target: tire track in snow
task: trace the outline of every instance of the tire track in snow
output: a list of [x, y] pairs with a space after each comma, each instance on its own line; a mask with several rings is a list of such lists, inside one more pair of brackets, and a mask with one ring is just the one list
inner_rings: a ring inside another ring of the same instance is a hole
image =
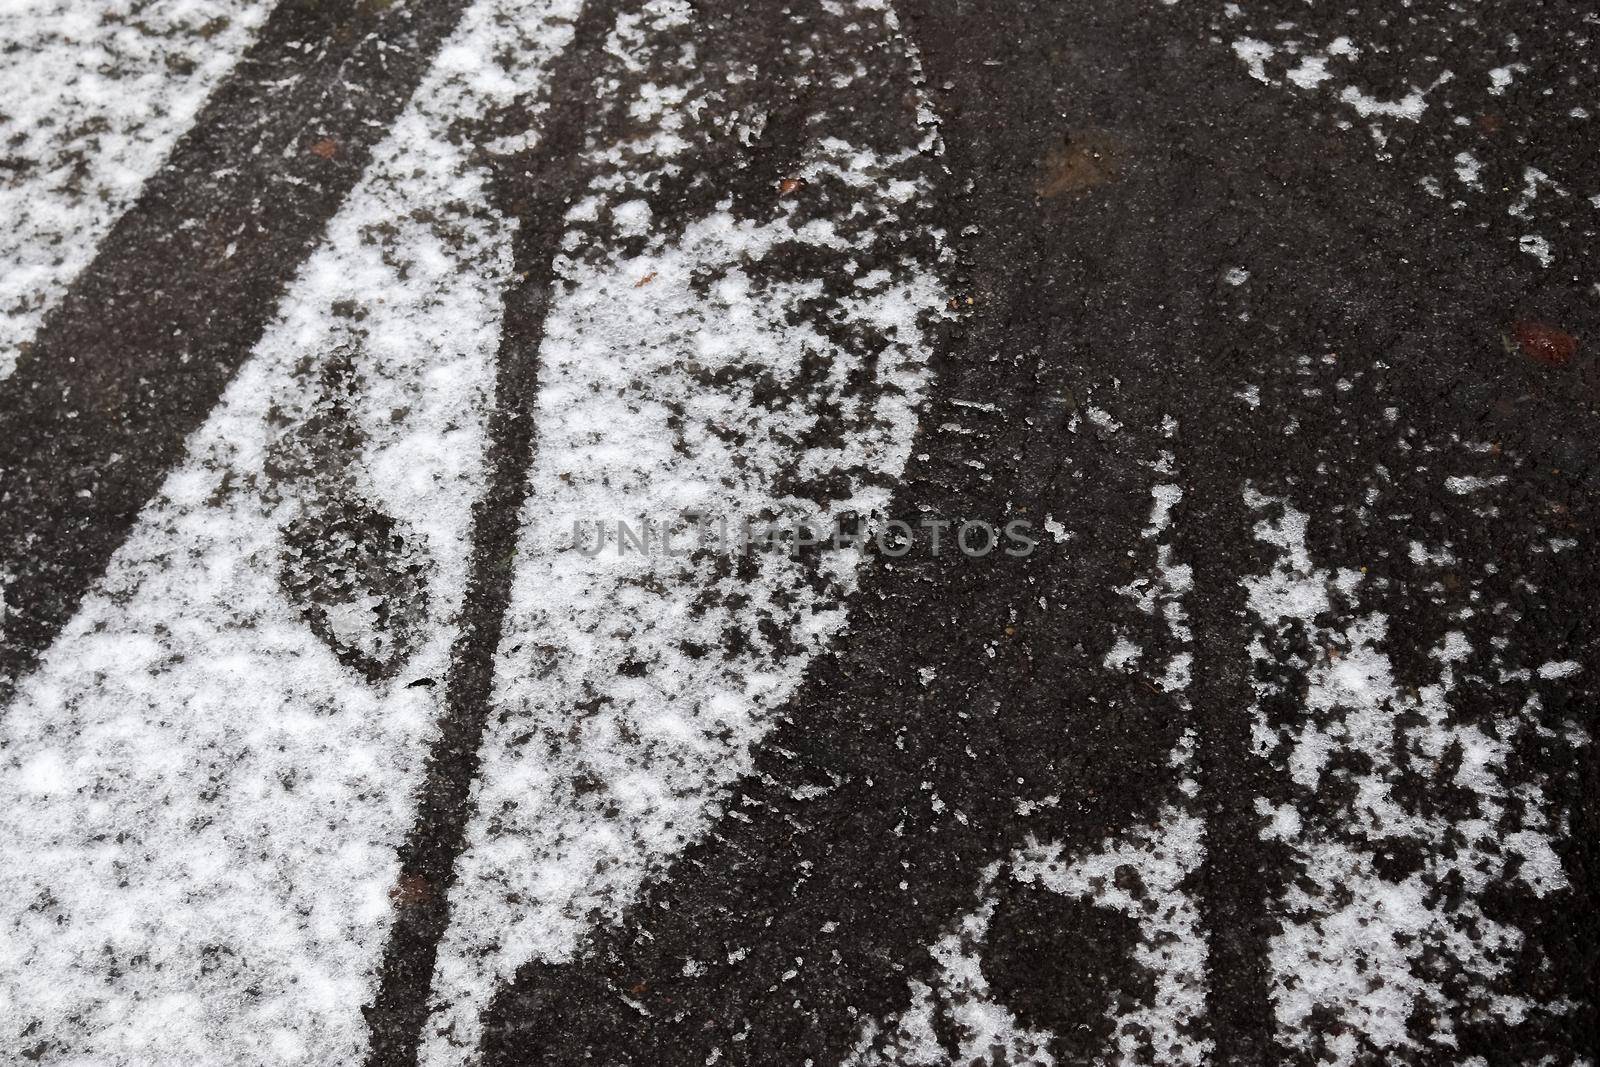
[[[858, 557], [594, 557], [569, 550], [573, 519], [683, 524], [685, 517], [805, 521], [824, 529], [846, 513], [872, 513], [905, 459], [925, 370], [924, 320], [942, 300], [929, 273], [937, 247], [923, 226], [930, 138], [910, 97], [912, 72], [879, 5], [757, 13], [657, 2], [594, 7], [568, 56], [536, 148], [505, 160], [508, 200], [520, 201], [527, 252], [511, 302], [545, 314], [522, 321], [504, 358], [510, 375], [540, 341], [538, 394], [516, 392], [500, 402], [530, 436], [508, 443], [507, 495], [483, 508], [483, 620], [458, 649], [459, 691], [436, 753], [403, 884], [423, 887], [390, 948], [389, 983], [374, 1012], [374, 1063], [409, 1060], [437, 939], [444, 934], [423, 1058], [454, 1063], [475, 1051], [481, 1013], [497, 987], [530, 957], [569, 954], [589, 909], [621, 907], [640, 878], [693, 833], [715, 788], [735, 776], [770, 709], [795, 685], [804, 662], [840, 623]], [[901, 100], [880, 118], [878, 99], [899, 80]], [[873, 100], [870, 119], [849, 113]]]
[[275, 7], [252, 45], [214, 92], [172, 154], [100, 244], [92, 263], [78, 274], [0, 390], [0, 604], [5, 606], [0, 654], [0, 701], [53, 641], [183, 452], [186, 436], [201, 425], [261, 334], [288, 283], [367, 164], [372, 148], [402, 109], [461, 12], [463, 0], [411, 0], [400, 2], [288, 0]]
[[539, 386], [539, 362], [562, 219], [572, 188], [572, 158], [583, 145], [582, 117], [593, 81], [587, 74], [610, 21], [610, 5], [588, 0], [573, 20], [570, 40], [553, 62], [545, 92], [545, 123], [535, 131], [525, 100], [503, 111], [507, 122], [522, 121], [510, 135], [534, 138], [534, 144], [503, 159], [490, 159], [496, 203], [518, 224], [512, 245], [514, 282], [505, 289], [493, 393], [486, 422], [486, 487], [474, 505], [469, 537], [473, 558], [464, 589], [461, 627], [446, 670], [442, 712], [418, 791], [415, 820], [401, 848], [394, 918], [384, 950], [378, 986], [366, 1013], [370, 1042], [365, 1061], [371, 1065], [416, 1063], [440, 941], [450, 918], [450, 892], [455, 880], [490, 706], [494, 654], [502, 638], [518, 538], [518, 522], [536, 445], [535, 397]]
[[0, 217], [7, 220], [0, 247], [0, 380], [9, 375], [22, 348], [28, 345], [44, 315], [94, 255], [95, 246], [153, 173], [252, 39], [271, 6], [251, 0], [165, 0], [153, 4], [122, 0], [91, 4], [62, 0], [27, 0], [0, 13], [0, 37], [6, 44], [0, 77]]
[[[278, 315], [110, 564], [107, 575], [17, 694], [0, 726], [0, 889], [0, 999], [9, 1004], [0, 1057], [138, 1064], [359, 1062], [368, 1038], [359, 1007], [372, 997], [404, 833], [440, 702], [439, 689], [462, 611], [470, 505], [483, 484], [484, 414], [505, 287], [511, 279], [510, 225], [485, 188], [489, 178], [459, 127], [538, 89], [543, 65], [567, 39], [566, 5], [490, 0], [473, 5], [314, 253], [289, 286]], [[401, 519], [428, 566], [426, 608], [397, 657], [370, 678], [341, 661], [339, 635], [381, 643], [383, 619], [358, 583], [373, 578], [341, 548], [367, 553], [385, 546], [357, 523], [352, 547], [307, 532], [330, 485], [358, 491], [370, 512]], [[305, 595], [345, 620], [338, 634], [307, 624]], [[313, 586], [303, 594], [281, 579], [289, 561]]]

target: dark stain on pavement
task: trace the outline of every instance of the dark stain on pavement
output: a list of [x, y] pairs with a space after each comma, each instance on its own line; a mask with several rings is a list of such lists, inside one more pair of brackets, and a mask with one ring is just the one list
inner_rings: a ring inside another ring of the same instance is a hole
[[1043, 166], [1044, 172], [1039, 183], [1039, 196], [1046, 198], [1064, 197], [1083, 193], [1116, 179], [1124, 163], [1126, 148], [1122, 141], [1109, 132], [1090, 129], [1069, 133], [1046, 155]]

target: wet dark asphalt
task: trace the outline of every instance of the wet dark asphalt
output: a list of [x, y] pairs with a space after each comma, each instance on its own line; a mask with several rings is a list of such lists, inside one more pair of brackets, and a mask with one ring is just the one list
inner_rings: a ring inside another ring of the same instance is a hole
[[[852, 1044], [858, 1019], [895, 1011], [939, 930], [971, 905], [978, 872], [1035, 833], [1086, 845], [1150, 815], [1176, 785], [1167, 755], [1185, 729], [1195, 730], [1209, 855], [1196, 880], [1211, 952], [1208, 1028], [1218, 1063], [1277, 1063], [1265, 957], [1286, 860], [1262, 840], [1254, 798], [1288, 796], [1281, 771], [1250, 751], [1251, 678], [1240, 576], [1264, 565], [1240, 486], [1293, 496], [1314, 511], [1312, 554], [1367, 561], [1379, 573], [1415, 539], [1451, 539], [1463, 574], [1499, 565], [1490, 591], [1516, 597], [1518, 578], [1538, 587], [1513, 646], [1596, 664], [1596, 559], [1586, 552], [1531, 558], [1522, 548], [1559, 530], [1593, 534], [1600, 440], [1600, 301], [1567, 261], [1543, 270], [1516, 247], [1500, 203], [1449, 213], [1416, 182], [1431, 149], [1420, 129], [1392, 163], [1376, 159], [1362, 130], [1341, 130], [1314, 105], [1251, 80], [1198, 6], [1118, 3], [984, 5], [906, 0], [898, 6], [907, 39], [919, 49], [946, 145], [934, 218], [956, 243], [947, 281], [957, 312], [939, 328], [935, 391], [893, 510], [900, 517], [1052, 513], [1075, 537], [1028, 559], [875, 561], [833, 651], [818, 660], [716, 827], [569, 965], [529, 964], [497, 999], [488, 1023], [487, 1063], [701, 1064], [718, 1047], [728, 1063], [835, 1062]], [[350, 152], [305, 204], [276, 205], [251, 268], [234, 277], [196, 268], [206, 257], [165, 249], [172, 200], [209, 203], [229, 222], [243, 193], [183, 191], [215, 162], [203, 128], [254, 108], [244, 87], [219, 94], [160, 185], [121, 223], [0, 396], [6, 570], [25, 576], [26, 627], [8, 629], [5, 670], [24, 672], [62, 625], [259, 332], [282, 285], [360, 170], [362, 114], [336, 111], [317, 120]], [[1597, 1054], [1597, 766], [1592, 749], [1553, 742], [1522, 752], [1572, 824], [1561, 850], [1573, 887], [1538, 912], [1507, 896], [1531, 942], [1507, 986], [1530, 996], [1576, 998], [1575, 1012], [1513, 1028], [1461, 1020], [1459, 1053], [1505, 1064]], [[1128, 549], [1148, 520], [1148, 469], [1166, 416], [1179, 424], [1180, 556], [1194, 565], [1195, 678], [1186, 701], [1098, 670], [1105, 621], [1127, 616]], [[443, 901], [475, 760], [472, 738], [496, 633], [493, 592], [457, 647], [447, 730], [405, 862]], [[414, 1056], [443, 905], [395, 931], [373, 1024], [375, 1064]], [[1501, 515], [1486, 519], [1415, 464], [1412, 448], [1459, 439], [1495, 441], [1494, 472], [1510, 479]], [[1398, 674], [1426, 677], [1422, 651], [1450, 620], [1433, 592], [1397, 567], [1383, 596]], [[373, 15], [367, 4], [283, 6], [253, 53], [268, 74], [298, 60], [272, 47]], [[1126, 939], [1106, 916], [1076, 916], [1057, 931], [1087, 975], [1126, 969]], [[414, 61], [373, 75], [392, 117], [456, 9], [444, 3], [415, 28]], [[784, 69], [782, 17], [711, 2], [703, 8]], [[1508, 168], [1548, 150], [1510, 105], [1475, 148]], [[153, 270], [173, 274], [171, 321], [117, 313], [117, 297]], [[194, 372], [144, 365], [139, 339], [193, 320]], [[493, 587], [514, 508], [483, 505], [476, 583]], [[1401, 479], [1410, 508], [1369, 523], [1355, 512], [1380, 465]], [[999, 940], [986, 964], [998, 989], [1028, 989], [1036, 958]], [[1552, 367], [1516, 339], [1530, 321], [1578, 339], [1574, 357]], [[1574, 187], [1600, 189], [1600, 152], [1552, 145]], [[1569, 26], [1578, 9], [1504, 7], [1489, 14], [1524, 25]], [[1066, 429], [1071, 416], [1092, 401], [1124, 425], [1118, 437]], [[1545, 710], [1552, 724], [1594, 702], [1592, 669]], [[1101, 1013], [1105, 988], [1080, 981], [1064, 1018]], [[927, 780], [969, 821], [934, 820], [917, 800]], [[683, 959], [723, 959], [730, 944], [751, 948], [744, 961], [687, 978]], [[41, 355], [64, 345], [79, 353], [64, 393]], [[514, 356], [537, 342], [539, 317], [530, 311], [505, 344]], [[556, 94], [553, 119], [577, 127], [588, 101]], [[535, 235], [554, 226], [554, 194], [534, 193]], [[1310, 372], [1323, 395], [1309, 399], [1298, 355], [1337, 355]], [[1093, 1035], [1055, 1049], [1062, 1063], [1094, 1057]], [[1060, 808], [1019, 816], [1023, 795], [1066, 797]], [[505, 456], [526, 454], [523, 426], [496, 438]], [[1359, 20], [1369, 40], [1391, 32], [1371, 13]], [[532, 382], [501, 377], [503, 391], [525, 397]], [[1244, 287], [1220, 281], [1235, 266], [1251, 272]], [[1260, 390], [1257, 410], [1234, 399], [1248, 385]], [[958, 414], [975, 435], [940, 432]], [[523, 476], [508, 459], [503, 495]], [[66, 410], [91, 413], [62, 434]], [[1040, 595], [1073, 611], [1039, 611]], [[985, 417], [956, 401], [994, 404]]]
[[[1423, 528], [1448, 532], [1467, 558], [1526, 567], [1519, 548], [1550, 527], [1553, 508], [1576, 529], [1592, 528], [1597, 471], [1594, 352], [1556, 370], [1502, 344], [1515, 323], [1532, 318], [1588, 339], [1598, 323], [1593, 295], [1506, 246], [1498, 221], [1444, 219], [1404, 168], [1377, 164], [1361, 140], [1249, 79], [1198, 15], [1116, 3], [992, 5], [902, 4], [906, 34], [920, 48], [948, 150], [943, 225], [961, 238], [951, 292], [974, 300], [937, 347], [938, 389], [894, 510], [903, 519], [1053, 510], [1076, 536], [1069, 550], [977, 569], [965, 561], [880, 563], [865, 583], [836, 651], [817, 664], [712, 838], [684, 855], [617, 929], [597, 931], [588, 959], [570, 966], [530, 964], [491, 1014], [488, 1063], [703, 1063], [714, 1047], [744, 1063], [832, 1063], [850, 1047], [856, 1020], [896, 1009], [940, 929], [971, 905], [978, 871], [1036, 832], [1089, 843], [1148, 814], [1174, 786], [1164, 755], [1184, 727], [1197, 729], [1210, 855], [1199, 878], [1212, 962], [1209, 1021], [1218, 1063], [1276, 1063], [1264, 951], [1278, 920], [1268, 902], [1288, 873], [1260, 836], [1253, 798], [1280, 794], [1272, 767], [1250, 755], [1242, 575], [1261, 566], [1239, 487], [1294, 491], [1325, 513], [1359, 502], [1378, 464], [1401, 462], [1384, 408], [1397, 405], [1424, 440], [1494, 439], [1526, 509], [1487, 523], [1419, 477], [1408, 487], [1417, 517], [1397, 526], [1365, 528], [1349, 517], [1318, 525], [1316, 547], [1379, 562]], [[1187, 716], [1168, 695], [1095, 682], [1097, 628], [1127, 609], [1110, 591], [1129, 580], [1126, 548], [1147, 520], [1147, 477], [1125, 435], [1144, 435], [1153, 454], [1165, 415], [1181, 424], [1181, 557], [1193, 561], [1197, 673]], [[1521, 916], [1539, 940], [1518, 988], [1593, 992], [1596, 944], [1591, 754], [1549, 751], [1575, 824], [1566, 858], [1579, 877], [1561, 914]], [[1594, 559], [1586, 555], [1539, 579], [1552, 596], [1529, 615], [1530, 642], [1559, 629], [1572, 656], [1594, 656]], [[1459, 1053], [1504, 1063], [1570, 1057], [1596, 1045], [1593, 1001], [1563, 1022], [1517, 1035], [1466, 1025]], [[1125, 972], [1125, 947], [1105, 915], [1059, 933], [1085, 975]], [[1384, 606], [1399, 623], [1393, 647], [1422, 649], [1441, 612], [1419, 583], [1397, 576]], [[1307, 403], [1290, 354], [1338, 353], [1337, 374], [1363, 383], [1336, 404]], [[1076, 399], [1093, 396], [1129, 428], [1115, 444], [1064, 430]], [[997, 405], [976, 438], [939, 433], [959, 398]], [[1043, 820], [1016, 814], [1017, 782], [1073, 800]], [[917, 816], [922, 781], [930, 779], [969, 825]], [[985, 961], [995, 984], [1027, 988], [1032, 956]], [[1085, 182], [1059, 176], [1083, 142], [1112, 158]], [[752, 946], [744, 961], [686, 979], [682, 960], [720, 958], [722, 946]], [[1063, 1018], [1099, 1016], [1115, 989], [1093, 982]], [[1056, 1047], [1059, 1062], [1086, 1062], [1103, 1051], [1091, 1045]], [[1219, 280], [1234, 265], [1252, 274], [1242, 293]], [[1039, 594], [1076, 607], [1069, 615], [1034, 609]], [[1233, 399], [1247, 385], [1260, 388], [1259, 412]], [[986, 482], [964, 461], [976, 454], [996, 473]], [[796, 802], [798, 788], [821, 785], [825, 796]], [[916, 681], [923, 666], [939, 672], [932, 691]]]

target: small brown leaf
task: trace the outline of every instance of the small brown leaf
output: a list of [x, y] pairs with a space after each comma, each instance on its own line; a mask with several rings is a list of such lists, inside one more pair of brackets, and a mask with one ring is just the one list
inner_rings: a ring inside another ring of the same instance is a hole
[[1532, 320], [1521, 320], [1514, 325], [1513, 334], [1517, 343], [1528, 357], [1548, 367], [1557, 368], [1566, 366], [1577, 353], [1578, 341], [1574, 336], [1552, 326]]
[[1123, 144], [1111, 134], [1096, 130], [1081, 130], [1069, 135], [1049, 153], [1044, 161], [1044, 171], [1037, 190], [1041, 197], [1051, 198], [1080, 193], [1116, 179], [1119, 175], [1125, 150]]
[[648, 284], [657, 277], [657, 272], [653, 271], [643, 276], [635, 285], [634, 288], [639, 288]]
[[339, 146], [337, 142], [330, 138], [323, 138], [311, 144], [309, 151], [320, 158], [326, 160], [331, 159], [337, 154]]
[[803, 178], [788, 177], [781, 180], [778, 185], [779, 198], [784, 197], [803, 189], [807, 183]]
[[390, 892], [391, 899], [398, 909], [408, 909], [424, 903], [434, 895], [429, 881], [419, 875], [408, 874], [402, 876], [397, 884]]

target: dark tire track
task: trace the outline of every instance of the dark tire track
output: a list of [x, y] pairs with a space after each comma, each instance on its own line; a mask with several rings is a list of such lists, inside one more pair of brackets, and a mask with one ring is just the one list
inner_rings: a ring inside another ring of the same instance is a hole
[[363, 171], [374, 146], [409, 99], [464, 7], [464, 0], [383, 3], [372, 0], [284, 0], [131, 208], [119, 219], [0, 389], [0, 567], [7, 610], [0, 652], [0, 701], [54, 641], [220, 395], [260, 337], [292, 276]]
[[[505, 290], [493, 402], [486, 425], [486, 489], [472, 510], [472, 553], [458, 636], [452, 650], [438, 732], [428, 753], [412, 828], [400, 850], [400, 879], [391, 897], [396, 907], [373, 1003], [363, 1009], [371, 1037], [366, 1063], [373, 1065], [415, 1064], [440, 942], [449, 923], [449, 897], [472, 809], [470, 793], [480, 765], [480, 750], [490, 709], [495, 656], [509, 603], [522, 510], [536, 447], [535, 405], [539, 380], [539, 350], [555, 282], [554, 259], [560, 245], [566, 208], [585, 177], [578, 155], [584, 147], [592, 75], [619, 5], [611, 0], [588, 0], [575, 24], [573, 39], [550, 68], [538, 143], [534, 148], [502, 158], [479, 153], [491, 176], [490, 192], [498, 210], [518, 223], [513, 243], [513, 283]], [[534, 110], [521, 108], [464, 125], [481, 142], [534, 125]]]

